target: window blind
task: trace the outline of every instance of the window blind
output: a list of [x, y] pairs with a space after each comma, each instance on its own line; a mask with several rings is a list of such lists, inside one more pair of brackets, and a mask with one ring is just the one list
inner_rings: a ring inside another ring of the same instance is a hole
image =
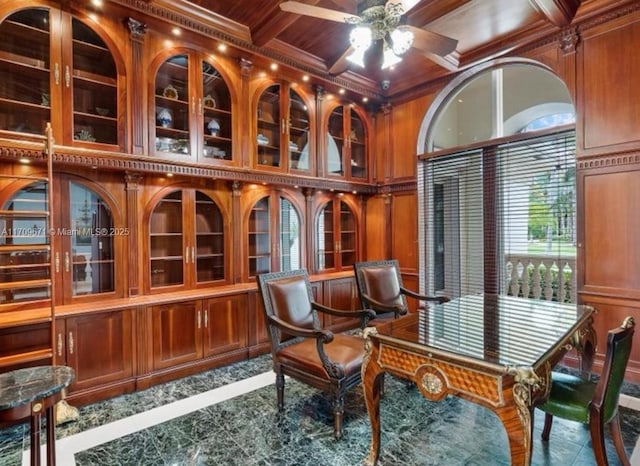
[[574, 293], [575, 261], [575, 132], [571, 130], [540, 136], [527, 136], [506, 142], [492, 141], [488, 145], [445, 155], [432, 157], [421, 162], [419, 187], [423, 210], [420, 221], [424, 243], [420, 249], [427, 267], [423, 285], [428, 292], [446, 294], [452, 297], [477, 293], [506, 294], [568, 302]]

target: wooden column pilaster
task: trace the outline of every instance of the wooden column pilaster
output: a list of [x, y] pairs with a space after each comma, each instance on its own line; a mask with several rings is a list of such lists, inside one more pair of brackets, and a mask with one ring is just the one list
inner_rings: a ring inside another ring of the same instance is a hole
[[139, 287], [142, 271], [145, 267], [141, 267], [139, 261], [141, 252], [139, 247], [140, 243], [139, 220], [138, 212], [139, 212], [138, 200], [139, 184], [142, 179], [142, 175], [135, 173], [125, 173], [126, 209], [128, 231], [127, 242], [128, 253], [127, 256], [127, 286], [128, 296], [136, 296], [140, 292]]
[[147, 26], [139, 21], [129, 17], [127, 22], [130, 32], [131, 61], [132, 69], [136, 71], [127, 75], [129, 92], [127, 93], [130, 119], [128, 134], [131, 134], [131, 142], [124, 145], [131, 145], [131, 150], [133, 154], [144, 154], [144, 150], [148, 145], [147, 117], [145, 92], [147, 79], [146, 70], [143, 57], [143, 41]]

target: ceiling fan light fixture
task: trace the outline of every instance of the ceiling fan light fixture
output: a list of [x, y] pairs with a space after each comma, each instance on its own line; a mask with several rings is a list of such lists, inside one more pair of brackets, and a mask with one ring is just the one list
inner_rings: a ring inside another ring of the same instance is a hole
[[398, 56], [402, 55], [408, 51], [411, 47], [413, 43], [414, 37], [413, 32], [404, 26], [400, 26], [392, 31], [390, 35], [392, 44], [392, 49], [394, 54]]
[[350, 42], [352, 46], [357, 50], [355, 51], [361, 50], [364, 52], [371, 45], [372, 41], [372, 32], [370, 28], [366, 26], [357, 26], [352, 29], [350, 36]]
[[386, 43], [384, 47], [383, 58], [383, 62], [381, 68], [383, 70], [394, 66], [402, 61], [401, 57], [400, 57], [394, 53], [393, 49], [389, 47]]
[[351, 62], [363, 68], [365, 67], [364, 56], [367, 49], [368, 48], [356, 48], [353, 53], [347, 56], [346, 59]]

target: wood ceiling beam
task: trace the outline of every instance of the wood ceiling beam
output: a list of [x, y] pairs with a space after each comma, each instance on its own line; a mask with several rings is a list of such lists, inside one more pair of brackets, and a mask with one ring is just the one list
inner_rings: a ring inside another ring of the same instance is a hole
[[348, 68], [348, 63], [347, 56], [353, 52], [353, 47], [349, 46], [345, 52], [338, 57], [333, 63], [327, 63], [327, 66], [329, 74], [336, 76], [341, 74], [345, 72]]
[[581, 3], [581, 0], [529, 0], [532, 6], [538, 11], [545, 16], [547, 20], [556, 26], [563, 27], [571, 23]]
[[407, 15], [407, 20], [408, 24], [418, 27], [423, 27], [434, 21], [451, 13], [460, 8], [466, 4], [471, 2], [473, 0], [452, 0], [445, 2], [429, 2], [421, 1], [410, 10]]
[[[261, 23], [251, 31], [252, 40], [255, 45], [260, 47], [266, 44], [295, 23], [301, 15], [298, 15], [285, 12], [280, 9], [279, 5], [276, 5], [276, 8], [265, 13], [264, 17]], [[304, 3], [311, 5], [316, 5], [320, 0], [309, 0]]]

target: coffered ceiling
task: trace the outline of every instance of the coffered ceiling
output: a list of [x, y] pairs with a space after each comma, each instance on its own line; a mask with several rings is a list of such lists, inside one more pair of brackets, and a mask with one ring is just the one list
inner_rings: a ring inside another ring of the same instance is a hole
[[[402, 17], [407, 24], [434, 32], [457, 40], [456, 50], [443, 60], [428, 54], [419, 48], [412, 48], [393, 69], [381, 70], [374, 46], [367, 55], [367, 65], [363, 69], [345, 59], [350, 47], [349, 36], [353, 25], [283, 11], [280, 7], [281, 0], [197, 0], [168, 2], [164, 0], [147, 0], [149, 4], [162, 3], [189, 9], [192, 14], [210, 16], [213, 24], [221, 24], [230, 19], [229, 33], [239, 35], [239, 41], [248, 42], [253, 53], [265, 52], [267, 56], [285, 59], [288, 64], [312, 71], [317, 75], [357, 84], [361, 88], [390, 97], [401, 95], [423, 83], [469, 67], [480, 61], [502, 55], [537, 38], [558, 32], [583, 11], [594, 11], [598, 5], [611, 4], [612, 0], [420, 0]], [[352, 14], [360, 14], [366, 0], [298, 0], [305, 4]], [[388, 81], [387, 89], [382, 89], [382, 81]]]

